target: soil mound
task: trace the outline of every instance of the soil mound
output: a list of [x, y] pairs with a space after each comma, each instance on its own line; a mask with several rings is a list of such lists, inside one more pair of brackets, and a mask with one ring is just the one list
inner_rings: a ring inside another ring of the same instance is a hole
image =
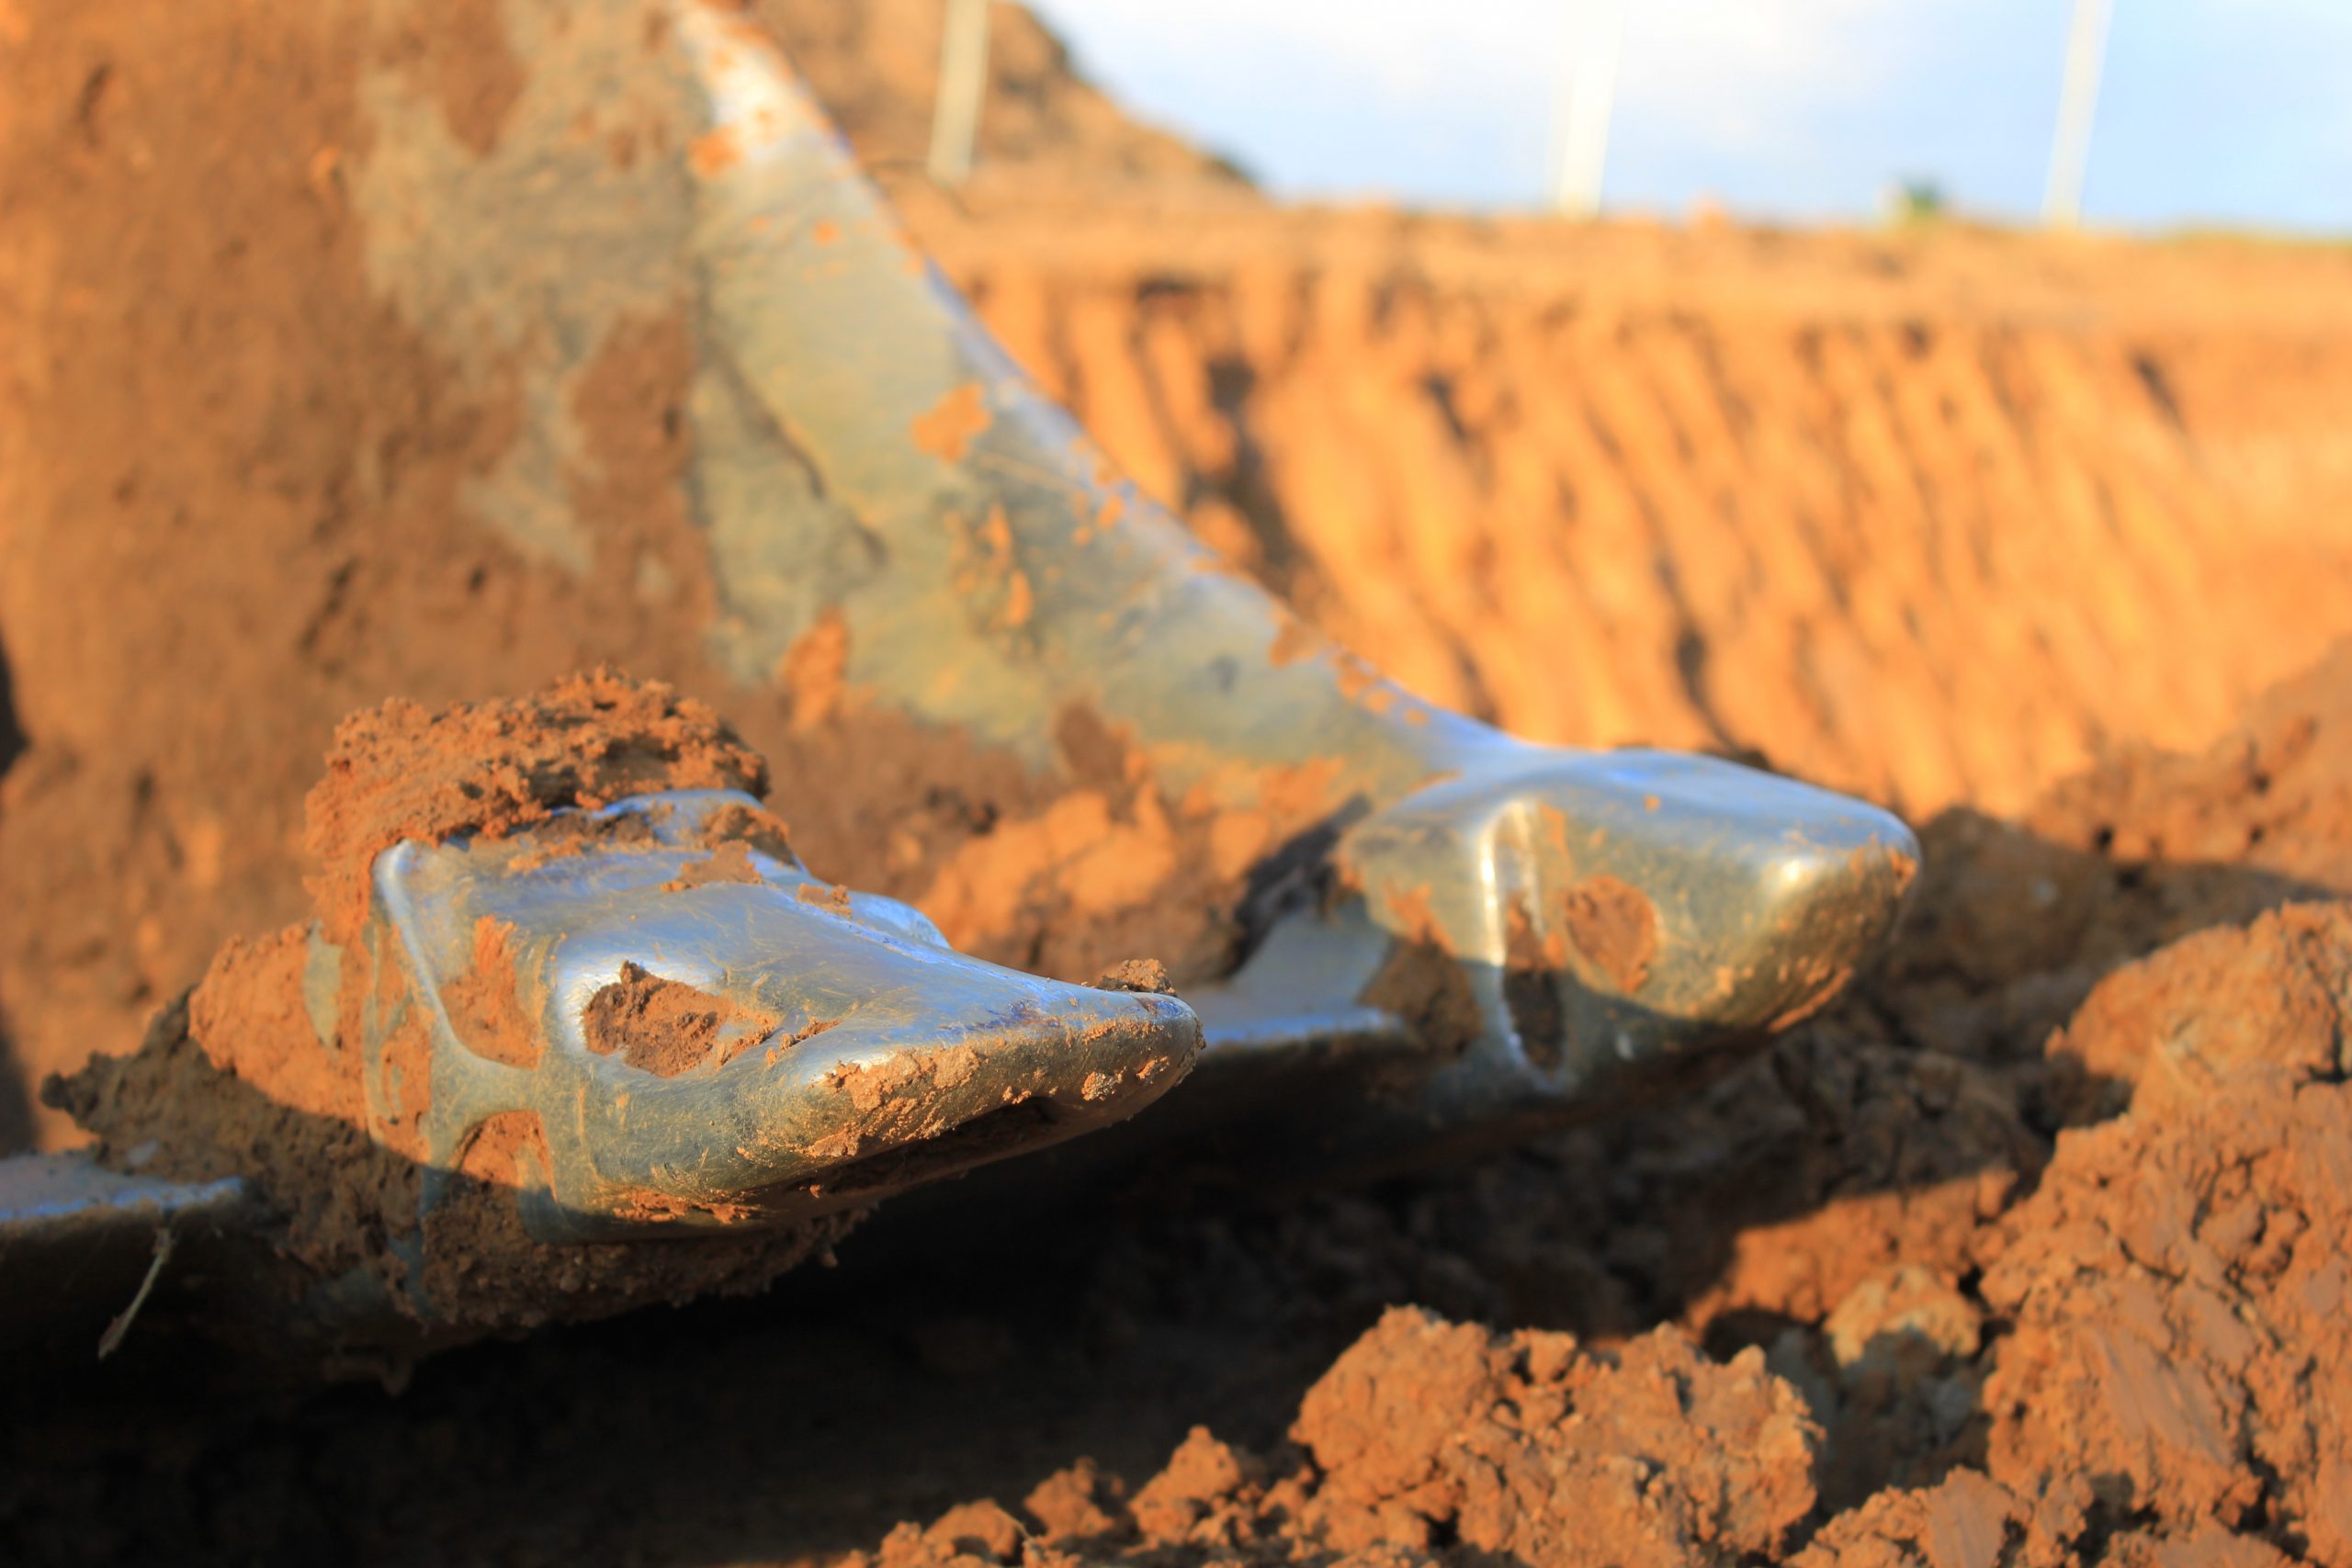
[[660, 682], [639, 683], [608, 668], [566, 679], [533, 697], [461, 705], [437, 715], [402, 699], [352, 716], [337, 727], [322, 779], [306, 797], [306, 849], [322, 874], [311, 888], [333, 941], [350, 942], [367, 917], [368, 868], [379, 852], [406, 838], [435, 842], [471, 833], [496, 838], [541, 822], [561, 808], [599, 807], [632, 794], [665, 789], [719, 789], [764, 794], [768, 766], [703, 704], [684, 699]]
[[1611, 1352], [1589, 1353], [1568, 1334], [1523, 1332], [1505, 1337], [1411, 1309], [1390, 1311], [1306, 1393], [1289, 1445], [1271, 1458], [1237, 1450], [1196, 1427], [1160, 1472], [1125, 1500], [1088, 1462], [1047, 1478], [1027, 1500], [1028, 1524], [989, 1503], [955, 1509], [926, 1529], [902, 1524], [875, 1552], [846, 1557], [842, 1568], [944, 1568], [970, 1561], [1006, 1563], [1295, 1562], [1306, 1548], [1397, 1563], [1442, 1562], [1450, 1552], [1551, 1565], [1730, 1563], [1776, 1552], [1811, 1507], [1813, 1429], [1799, 1397], [1750, 1351], [1725, 1366], [1707, 1360], [1684, 1336], [1665, 1329]]
[[[2178, 986], [2184, 994], [2152, 1039], [2132, 1111], [2112, 1123], [2064, 1135], [2034, 1196], [2005, 1219], [2003, 1246], [1981, 1284], [1984, 1303], [2011, 1325], [1984, 1383], [1990, 1473], [2030, 1493], [2064, 1480], [2086, 1485], [2089, 1505], [2112, 1523], [2187, 1531], [2210, 1523], [2267, 1534], [2318, 1564], [2352, 1563], [2352, 1339], [2344, 1316], [2352, 1282], [2342, 1244], [2352, 1212], [2344, 1178], [2352, 1172], [2352, 1092], [2342, 1069], [2343, 1011], [2352, 1001], [2352, 910], [2333, 905], [2266, 918], [2250, 931], [2218, 931], [2195, 953], [2168, 948], [2131, 980], [2137, 989]], [[2222, 1009], [2263, 993], [2268, 982], [2288, 1007], [2233, 1017]], [[2310, 1016], [2314, 964], [2327, 980], [2321, 1018]], [[2187, 1096], [2175, 1077], [2216, 1073]]]
[[[2255, 726], [2194, 758], [2143, 750], [2060, 788], [2031, 815], [2052, 836], [1959, 811], [1930, 824], [1921, 890], [1886, 964], [1858, 993], [1700, 1099], [1371, 1199], [1335, 1199], [1239, 1237], [1185, 1234], [1113, 1297], [1140, 1323], [1186, 1322], [1219, 1292], [1321, 1302], [1273, 1310], [1256, 1334], [1314, 1337], [1383, 1301], [1415, 1301], [1487, 1324], [1543, 1326], [1508, 1340], [1408, 1312], [1385, 1316], [1306, 1393], [1289, 1439], [1251, 1455], [1196, 1436], [1134, 1492], [1093, 1464], [1058, 1475], [987, 1531], [968, 1507], [896, 1531], [856, 1563], [1264, 1561], [1364, 1551], [1403, 1561], [1729, 1561], [1793, 1552], [1807, 1564], [2343, 1563], [2352, 1337], [2342, 1316], [2346, 1178], [2352, 1155], [2352, 908], [2328, 875], [2348, 843], [2324, 759], [2352, 729], [2352, 649], [2260, 704]], [[2143, 860], [2188, 800], [2208, 861]], [[1549, 1533], [1563, 1499], [1586, 1529]]]
[[[1535, 1144], [1464, 1170], [1279, 1206], [1128, 1212], [1103, 1224], [1005, 1224], [893, 1277], [851, 1268], [750, 1317], [700, 1307], [693, 1333], [644, 1325], [425, 1365], [406, 1394], [222, 1420], [151, 1404], [68, 1451], [20, 1443], [0, 1485], [0, 1519], [31, 1562], [169, 1541], [179, 1557], [243, 1560], [306, 1543], [349, 1557], [563, 1562], [597, 1551], [673, 1561], [1184, 1563], [1338, 1554], [1471, 1564], [1504, 1549], [1529, 1562], [1802, 1559], [1818, 1567], [2344, 1563], [2348, 1337], [2343, 1292], [2352, 902], [2319, 874], [2345, 847], [2342, 816], [2280, 804], [2329, 795], [2322, 773], [2288, 762], [2248, 783], [2246, 756], [2324, 758], [2346, 728], [2352, 652], [2263, 705], [2259, 727], [2190, 759], [2146, 752], [2060, 789], [2041, 809], [2078, 844], [1957, 810], [1930, 824], [1920, 893], [1886, 963], [1854, 994], [1699, 1098]], [[2213, 860], [2132, 859], [2179, 795], [2198, 800]], [[162, 1456], [94, 1468], [92, 1450]]]

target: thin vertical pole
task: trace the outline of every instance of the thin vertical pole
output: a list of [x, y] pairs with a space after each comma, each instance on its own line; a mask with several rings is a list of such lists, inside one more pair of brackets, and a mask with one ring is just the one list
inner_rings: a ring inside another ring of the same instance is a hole
[[1562, 63], [1553, 114], [1554, 131], [1548, 183], [1551, 206], [1561, 214], [1579, 218], [1594, 217], [1600, 204], [1624, 17], [1624, 0], [1582, 0], [1572, 5], [1566, 52]]
[[960, 186], [970, 175], [979, 118], [986, 89], [988, 67], [989, 0], [947, 0], [944, 19], [940, 61], [930, 144], [926, 165], [931, 180], [942, 186]]
[[2079, 221], [2089, 145], [2102, 72], [2111, 0], [2075, 0], [2069, 37], [2058, 117], [2048, 173], [2044, 207], [2045, 222], [2055, 227], [2072, 227]]

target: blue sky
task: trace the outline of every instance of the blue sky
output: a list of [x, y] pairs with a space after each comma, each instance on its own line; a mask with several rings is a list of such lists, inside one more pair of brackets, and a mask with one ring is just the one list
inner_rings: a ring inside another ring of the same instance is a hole
[[[2072, 0], [1628, 0], [1604, 194], [1607, 209], [1680, 214], [1703, 198], [1744, 216], [1800, 220], [1869, 218], [1894, 179], [1933, 180], [1961, 210], [2002, 219], [2030, 219], [2041, 202]], [[1280, 195], [1339, 198], [1376, 196], [1423, 206], [1529, 207], [1540, 202], [1554, 90], [1577, 0], [1029, 0], [1072, 45], [1083, 70], [1145, 116], [1237, 158]], [[2150, 228], [2208, 224], [2352, 234], [2352, 0], [2115, 0], [2085, 190], [2086, 222]]]

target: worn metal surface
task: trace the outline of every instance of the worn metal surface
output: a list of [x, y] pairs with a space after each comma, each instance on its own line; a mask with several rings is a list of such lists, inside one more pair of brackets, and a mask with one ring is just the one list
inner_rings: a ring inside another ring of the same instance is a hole
[[[538, 1241], [571, 1242], [791, 1224], [1081, 1134], [1129, 1116], [1182, 1077], [1199, 1044], [1198, 1021], [1175, 998], [1066, 986], [956, 953], [921, 913], [887, 897], [835, 891], [794, 861], [747, 850], [759, 881], [674, 886], [684, 868], [711, 855], [704, 824], [717, 811], [756, 802], [731, 792], [691, 791], [629, 797], [589, 815], [600, 824], [642, 823], [647, 840], [595, 842], [548, 858], [542, 833], [434, 845], [402, 842], [377, 859], [375, 940], [396, 948], [412, 981], [401, 999], [367, 1018], [369, 1094], [391, 1090], [387, 1051], [414, 1006], [425, 1013], [432, 1087], [424, 1125], [426, 1211], [440, 1201], [471, 1131], [503, 1111], [531, 1111], [546, 1132], [548, 1165], [520, 1180], [525, 1225]], [[595, 994], [620, 978], [625, 964], [723, 1000], [759, 1022], [696, 1066], [666, 1077], [592, 1048], [583, 1025]], [[452, 1024], [446, 995], [472, 964], [478, 921], [503, 924], [523, 997], [537, 998], [537, 1063], [523, 1068], [480, 1055]]]
[[79, 1153], [22, 1155], [0, 1160], [0, 1347], [41, 1340], [66, 1353], [93, 1356], [108, 1322], [133, 1300], [154, 1262], [159, 1235], [169, 1233], [175, 1284], [205, 1268], [252, 1260], [266, 1215], [244, 1184], [233, 1179], [200, 1183], [172, 1182], [102, 1168]]
[[[1917, 864], [1917, 843], [1899, 820], [1867, 805], [1709, 758], [1535, 747], [1424, 703], [1296, 625], [1289, 610], [1213, 559], [1166, 510], [1134, 488], [996, 346], [952, 288], [921, 259], [790, 72], [741, 19], [688, 0], [676, 29], [713, 138], [729, 156], [697, 164], [692, 243], [702, 265], [697, 320], [705, 367], [695, 405], [698, 464], [727, 481], [698, 489], [729, 615], [721, 643], [763, 671], [821, 608], [845, 617], [850, 678], [863, 692], [1053, 765], [1053, 716], [1076, 702], [1138, 736], [1161, 786], [1248, 807], [1283, 769], [1326, 768], [1338, 782], [1331, 820], [1341, 907], [1292, 910], [1228, 985], [1195, 992], [1211, 1040], [1190, 1099], [1210, 1102], [1278, 1055], [1308, 1062], [1339, 1038], [1419, 1058], [1412, 1113], [1372, 1117], [1407, 1141], [1485, 1122], [1503, 1130], [1577, 1115], [1756, 1038], [1827, 1000], [1885, 935]], [[1471, 1039], [1418, 1037], [1409, 1020], [1364, 1014], [1362, 990], [1397, 943], [1427, 945], [1457, 964], [1478, 1011]]]

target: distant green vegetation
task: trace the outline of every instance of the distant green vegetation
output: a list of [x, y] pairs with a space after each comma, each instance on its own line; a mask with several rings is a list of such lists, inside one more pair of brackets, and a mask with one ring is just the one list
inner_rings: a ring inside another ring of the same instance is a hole
[[1951, 215], [1948, 199], [1941, 183], [1932, 179], [1905, 177], [1891, 183], [1882, 202], [1887, 220], [1894, 225], [1904, 226], [1935, 223]]

